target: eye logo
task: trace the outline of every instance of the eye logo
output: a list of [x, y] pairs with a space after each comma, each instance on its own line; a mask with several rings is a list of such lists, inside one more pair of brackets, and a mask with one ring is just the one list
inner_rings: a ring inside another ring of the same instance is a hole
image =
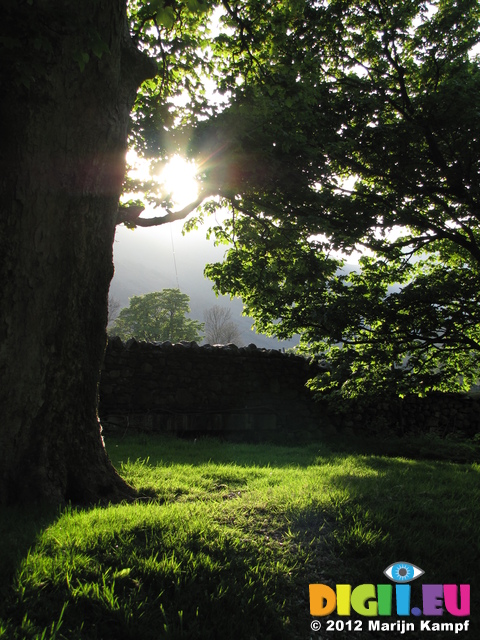
[[412, 581], [424, 574], [424, 571], [415, 565], [411, 564], [411, 563], [399, 561], [388, 566], [384, 571], [387, 578], [397, 583], [407, 583]]

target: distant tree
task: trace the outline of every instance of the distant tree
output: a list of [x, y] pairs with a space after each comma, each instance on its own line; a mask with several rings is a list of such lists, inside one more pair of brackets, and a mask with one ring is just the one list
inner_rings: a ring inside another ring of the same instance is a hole
[[115, 298], [109, 294], [108, 301], [108, 322], [109, 326], [112, 322], [114, 322], [117, 317], [120, 310], [121, 306], [120, 302]]
[[231, 310], [215, 304], [213, 307], [205, 311], [204, 317], [205, 321], [205, 338], [208, 343], [213, 344], [226, 344], [231, 343], [238, 344], [241, 339], [241, 333], [238, 327], [232, 319], [231, 314]]
[[118, 336], [124, 340], [132, 338], [150, 341], [168, 341], [177, 342], [182, 340], [197, 341], [201, 339], [201, 333], [204, 327], [204, 323], [185, 317], [190, 312], [189, 297], [178, 289], [165, 289], [161, 291], [131, 297], [129, 307], [122, 309], [109, 333]]

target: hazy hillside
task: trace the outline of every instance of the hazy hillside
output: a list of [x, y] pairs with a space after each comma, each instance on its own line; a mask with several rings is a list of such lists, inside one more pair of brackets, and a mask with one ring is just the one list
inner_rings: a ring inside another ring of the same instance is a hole
[[128, 230], [122, 225], [118, 227], [114, 246], [115, 275], [111, 285], [111, 294], [123, 307], [128, 306], [129, 297], [163, 289], [177, 287], [190, 297], [191, 309], [191, 317], [203, 321], [204, 311], [216, 304], [222, 306], [231, 308], [233, 319], [242, 332], [243, 344], [255, 343], [259, 347], [278, 348], [286, 348], [297, 344], [298, 340], [282, 342], [251, 331], [252, 320], [241, 315], [244, 306], [239, 298], [232, 301], [226, 296], [217, 298], [212, 289], [212, 283], [204, 277], [203, 272], [206, 263], [210, 262], [221, 261], [226, 247], [215, 247], [212, 240], [205, 239], [206, 229], [182, 235], [182, 221], [169, 225], [148, 229], [139, 228], [134, 231]]

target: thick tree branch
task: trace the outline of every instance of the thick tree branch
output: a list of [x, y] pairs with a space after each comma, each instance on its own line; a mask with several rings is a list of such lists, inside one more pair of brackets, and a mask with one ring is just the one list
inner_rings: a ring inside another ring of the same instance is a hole
[[190, 213], [200, 206], [205, 199], [214, 194], [207, 191], [202, 191], [198, 198], [179, 211], [167, 211], [167, 215], [150, 218], [141, 218], [140, 215], [144, 210], [143, 206], [138, 205], [126, 206], [119, 205], [117, 224], [123, 223], [130, 228], [141, 227], [147, 227], [158, 226], [186, 218]]

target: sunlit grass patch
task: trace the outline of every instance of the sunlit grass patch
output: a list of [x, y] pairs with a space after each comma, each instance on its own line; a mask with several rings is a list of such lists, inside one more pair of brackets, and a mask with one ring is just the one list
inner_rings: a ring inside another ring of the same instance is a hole
[[101, 639], [226, 638], [298, 639], [310, 637], [308, 584], [314, 582], [358, 584], [384, 582], [383, 569], [394, 560], [409, 560], [424, 569], [426, 582], [471, 582], [473, 591], [478, 583], [474, 560], [479, 558], [479, 466], [329, 452], [324, 443], [294, 448], [265, 445], [239, 445], [207, 440], [194, 443], [165, 438], [107, 439], [107, 449], [123, 476], [145, 494], [137, 503], [85, 510], [66, 509], [44, 524], [28, 553], [16, 553], [16, 572], [2, 583], [3, 602], [0, 606], [0, 638], [34, 638]]

